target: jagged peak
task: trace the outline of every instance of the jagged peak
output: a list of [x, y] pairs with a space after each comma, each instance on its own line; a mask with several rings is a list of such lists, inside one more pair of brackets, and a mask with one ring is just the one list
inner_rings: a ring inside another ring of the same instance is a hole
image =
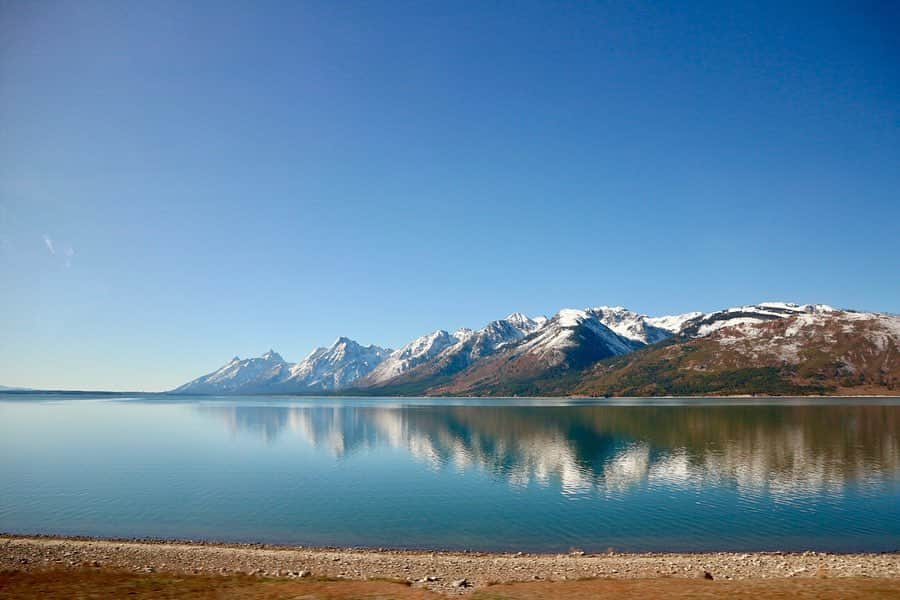
[[507, 321], [514, 324], [519, 324], [533, 322], [533, 320], [527, 315], [521, 312], [513, 312], [506, 316], [503, 320]]
[[276, 352], [272, 349], [271, 349], [260, 357], [263, 359], [268, 361], [285, 362], [281, 355]]
[[339, 336], [333, 343], [330, 348], [335, 348], [342, 345], [345, 346], [360, 346], [356, 341], [349, 338], [345, 336]]
[[437, 340], [451, 337], [451, 334], [441, 328], [414, 339], [395, 352], [400, 352], [422, 347], [425, 344], [432, 344]]
[[527, 333], [531, 332], [543, 325], [547, 321], [546, 317], [541, 316], [533, 318], [521, 312], [512, 312], [502, 320]]

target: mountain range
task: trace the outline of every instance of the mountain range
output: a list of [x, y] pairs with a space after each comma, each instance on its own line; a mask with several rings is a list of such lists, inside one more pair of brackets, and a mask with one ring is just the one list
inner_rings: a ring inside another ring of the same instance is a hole
[[775, 395], [900, 394], [900, 315], [835, 309], [827, 305], [767, 302], [711, 312], [652, 317], [614, 306], [561, 310], [550, 318], [513, 313], [477, 329], [437, 330], [415, 339], [395, 350], [361, 344], [342, 336], [327, 348], [317, 348], [299, 363], [289, 363], [272, 350], [257, 358], [233, 359], [219, 369], [176, 388], [173, 393], [212, 394], [315, 394], [328, 393], [385, 395], [581, 395], [640, 396], [710, 394], [770, 394]]
[[194, 380], [174, 390], [175, 393], [218, 394], [293, 393], [310, 393], [334, 391], [348, 387], [361, 377], [368, 374], [388, 357], [390, 351], [373, 345], [363, 346], [345, 337], [340, 337], [328, 348], [318, 347], [298, 363], [287, 363], [275, 350], [270, 350], [258, 358], [242, 359], [236, 356], [224, 366], [214, 372]]

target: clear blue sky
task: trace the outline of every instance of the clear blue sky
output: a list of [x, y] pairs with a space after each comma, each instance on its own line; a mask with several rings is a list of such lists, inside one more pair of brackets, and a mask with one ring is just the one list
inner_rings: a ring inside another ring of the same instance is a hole
[[36, 2], [0, 0], [0, 384], [55, 388], [164, 390], [217, 367], [234, 355], [253, 356], [273, 347], [292, 361], [339, 335], [394, 347], [432, 329], [475, 326], [513, 311], [550, 315], [562, 307], [619, 304], [654, 315], [777, 299], [900, 313], [900, 10], [876, 3], [728, 3], [327, 2]]

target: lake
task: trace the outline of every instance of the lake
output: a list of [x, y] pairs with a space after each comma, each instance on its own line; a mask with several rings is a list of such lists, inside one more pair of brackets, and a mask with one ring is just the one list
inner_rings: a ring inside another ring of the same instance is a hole
[[640, 400], [221, 397], [0, 394], [0, 532], [245, 541], [310, 545], [564, 552], [576, 548], [588, 551], [820, 550], [825, 551], [895, 551], [900, 549], [900, 399]]

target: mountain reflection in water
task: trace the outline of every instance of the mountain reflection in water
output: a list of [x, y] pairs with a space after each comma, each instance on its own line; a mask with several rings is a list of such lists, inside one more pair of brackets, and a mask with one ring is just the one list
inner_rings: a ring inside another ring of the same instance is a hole
[[735, 486], [741, 494], [765, 493], [785, 500], [823, 493], [840, 494], [847, 485], [876, 488], [900, 478], [900, 410], [891, 406], [574, 406], [563, 407], [523, 406], [242, 406], [196, 407], [203, 414], [224, 420], [234, 432], [249, 433], [274, 444], [281, 435], [296, 435], [338, 459], [384, 446], [402, 450], [434, 468], [479, 469], [514, 486], [543, 485], [558, 481], [563, 494], [616, 493], [641, 486], [702, 487]]

